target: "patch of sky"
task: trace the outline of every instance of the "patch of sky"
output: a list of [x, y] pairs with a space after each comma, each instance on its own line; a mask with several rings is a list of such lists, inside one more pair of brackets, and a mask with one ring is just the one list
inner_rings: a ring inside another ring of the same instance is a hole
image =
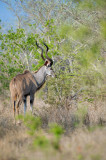
[[17, 24], [17, 18], [14, 14], [8, 7], [5, 3], [1, 2], [0, 3], [0, 16], [1, 24], [3, 25], [3, 29], [6, 30], [10, 29], [11, 27], [16, 28]]

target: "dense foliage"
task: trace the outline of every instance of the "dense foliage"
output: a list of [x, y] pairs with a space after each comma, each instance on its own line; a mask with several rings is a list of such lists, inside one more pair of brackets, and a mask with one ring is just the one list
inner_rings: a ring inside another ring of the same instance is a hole
[[50, 49], [49, 54], [54, 60], [54, 69], [56, 73], [56, 78], [52, 79], [47, 83], [47, 88], [48, 86], [46, 101], [52, 104], [62, 105], [67, 104], [67, 100], [69, 100], [78, 93], [82, 91], [84, 100], [92, 101], [96, 97], [104, 96], [105, 92], [104, 84], [105, 78], [105, 48], [106, 32], [105, 9], [106, 4], [104, 0], [101, 2], [97, 0], [95, 1], [91, 0], [87, 1], [40, 1], [19, 1], [14, 1], [14, 5], [11, 1], [4, 1], [10, 8], [14, 7], [18, 8], [14, 12], [18, 18], [19, 25], [17, 29], [12, 28], [4, 33], [1, 32], [3, 27], [1, 22], [0, 45], [0, 84], [2, 88], [8, 89], [9, 83], [12, 77], [18, 73], [22, 73], [24, 69], [35, 70], [42, 66], [43, 62], [40, 56], [39, 50], [37, 50], [36, 43], [36, 39], [43, 46], [42, 42], [45, 41], [48, 45]]

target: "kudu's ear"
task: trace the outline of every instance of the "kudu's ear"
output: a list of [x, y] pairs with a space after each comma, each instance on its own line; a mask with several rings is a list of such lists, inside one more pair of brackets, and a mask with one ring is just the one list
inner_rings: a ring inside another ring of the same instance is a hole
[[46, 66], [50, 66], [50, 62], [51, 63], [48, 59], [46, 59], [44, 65]]
[[47, 59], [44, 64], [46, 67], [48, 63]]

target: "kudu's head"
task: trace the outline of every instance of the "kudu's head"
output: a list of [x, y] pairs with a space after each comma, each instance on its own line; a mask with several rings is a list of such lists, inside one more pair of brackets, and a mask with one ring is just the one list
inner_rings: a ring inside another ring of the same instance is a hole
[[53, 60], [49, 57], [48, 57], [47, 53], [49, 49], [47, 45], [43, 42], [43, 43], [46, 47], [46, 59], [44, 58], [43, 53], [43, 48], [42, 47], [38, 45], [37, 40], [36, 43], [37, 47], [41, 49], [41, 55], [42, 59], [46, 62], [44, 64], [45, 68], [45, 72], [47, 76], [51, 76], [54, 77], [55, 75], [53, 69], [52, 70]]

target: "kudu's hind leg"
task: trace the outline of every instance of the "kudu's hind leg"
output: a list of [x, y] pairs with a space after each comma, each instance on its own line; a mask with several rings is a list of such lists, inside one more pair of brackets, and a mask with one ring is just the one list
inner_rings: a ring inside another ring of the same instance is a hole
[[16, 117], [15, 119], [16, 113], [16, 101], [13, 100], [12, 102], [13, 108], [14, 118], [14, 122], [16, 125]]
[[19, 116], [19, 108], [20, 102], [19, 100], [16, 107], [17, 111], [17, 115]]
[[21, 123], [19, 119], [19, 109], [20, 105], [22, 102], [22, 97], [21, 95], [18, 99], [16, 107], [18, 118], [17, 116], [18, 120], [17, 123], [20, 124]]

